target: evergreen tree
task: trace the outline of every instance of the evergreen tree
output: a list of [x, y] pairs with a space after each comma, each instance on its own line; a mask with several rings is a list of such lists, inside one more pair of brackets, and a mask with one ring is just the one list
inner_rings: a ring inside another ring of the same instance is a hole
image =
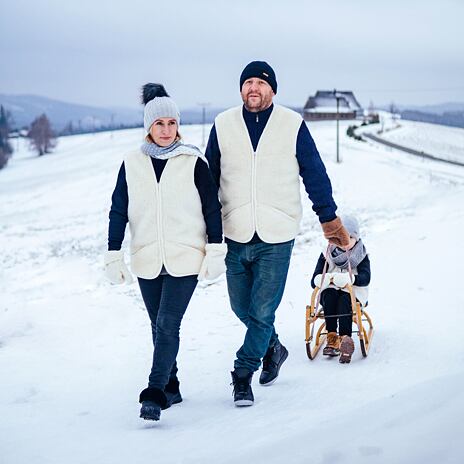
[[32, 147], [37, 151], [39, 156], [49, 153], [55, 147], [56, 143], [56, 139], [49, 120], [44, 113], [32, 122], [30, 129], [27, 136], [30, 140]]
[[5, 167], [13, 151], [12, 147], [8, 139], [10, 130], [9, 123], [9, 115], [7, 111], [5, 111], [4, 107], [0, 105], [0, 169]]

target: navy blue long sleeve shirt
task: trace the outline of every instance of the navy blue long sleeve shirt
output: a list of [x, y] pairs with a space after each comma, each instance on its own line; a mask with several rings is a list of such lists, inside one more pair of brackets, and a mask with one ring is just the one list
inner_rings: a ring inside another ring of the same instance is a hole
[[[367, 254], [364, 259], [358, 264], [357, 269], [357, 274], [354, 281], [353, 285], [360, 287], [364, 287], [369, 285], [371, 277], [370, 260]], [[317, 263], [311, 280], [311, 284], [312, 288], [316, 287], [314, 280], [317, 275], [322, 274], [323, 270], [326, 260], [322, 252]]]
[[[207, 164], [198, 157], [194, 171], [194, 183], [198, 190], [202, 205], [202, 210], [206, 226], [206, 230], [208, 243], [222, 243], [222, 235], [221, 206], [217, 196], [217, 189]], [[108, 250], [119, 250], [122, 244], [128, 219], [128, 194], [124, 162], [122, 163], [118, 175], [116, 185], [112, 197], [112, 203], [109, 215], [108, 246]], [[162, 173], [168, 160], [160, 160], [151, 158], [154, 171], [158, 182], [160, 181]]]
[[[313, 204], [312, 208], [318, 216], [320, 223], [328, 222], [335, 219], [337, 207], [333, 198], [330, 180], [313, 139], [304, 121], [303, 120], [297, 136], [296, 147], [296, 156], [299, 167], [299, 172], [310, 200]], [[243, 105], [242, 112], [254, 150], [256, 150], [258, 143], [273, 109], [273, 104], [267, 109], [260, 112], [249, 112]], [[215, 126], [213, 125], [210, 134], [207, 147], [205, 152], [215, 183], [219, 188], [221, 171], [220, 165], [221, 155]]]

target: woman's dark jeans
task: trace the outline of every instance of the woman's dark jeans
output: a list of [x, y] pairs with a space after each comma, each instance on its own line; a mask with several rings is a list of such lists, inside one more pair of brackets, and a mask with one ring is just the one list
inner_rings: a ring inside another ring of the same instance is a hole
[[138, 278], [141, 293], [151, 321], [152, 335], [154, 348], [152, 368], [150, 373], [148, 386], [153, 388], [164, 389], [170, 378], [176, 377], [177, 369], [176, 358], [179, 348], [179, 332], [182, 319], [197, 284], [197, 275], [181, 277], [175, 277], [168, 275], [161, 275], [154, 279], [146, 279]]

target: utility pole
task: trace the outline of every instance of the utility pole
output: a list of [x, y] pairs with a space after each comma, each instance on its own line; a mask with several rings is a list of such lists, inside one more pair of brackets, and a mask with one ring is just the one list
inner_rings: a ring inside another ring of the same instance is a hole
[[337, 163], [341, 163], [339, 152], [339, 114], [340, 116], [339, 109], [340, 99], [344, 97], [334, 89], [333, 92], [334, 96], [336, 99], [336, 106], [337, 110], [336, 115], [336, 159]]
[[199, 107], [200, 105], [202, 109], [202, 148], [205, 148], [206, 144], [206, 134], [205, 130], [206, 118], [206, 108], [211, 104], [208, 102], [204, 102], [202, 103], [198, 103]]

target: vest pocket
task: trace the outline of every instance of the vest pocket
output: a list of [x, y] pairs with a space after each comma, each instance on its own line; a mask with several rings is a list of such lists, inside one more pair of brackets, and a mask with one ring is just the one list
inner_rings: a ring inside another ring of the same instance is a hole
[[154, 278], [159, 274], [161, 267], [161, 258], [157, 243], [153, 241], [150, 245], [135, 247], [131, 249], [130, 264], [132, 270], [136, 276], [148, 279]]

